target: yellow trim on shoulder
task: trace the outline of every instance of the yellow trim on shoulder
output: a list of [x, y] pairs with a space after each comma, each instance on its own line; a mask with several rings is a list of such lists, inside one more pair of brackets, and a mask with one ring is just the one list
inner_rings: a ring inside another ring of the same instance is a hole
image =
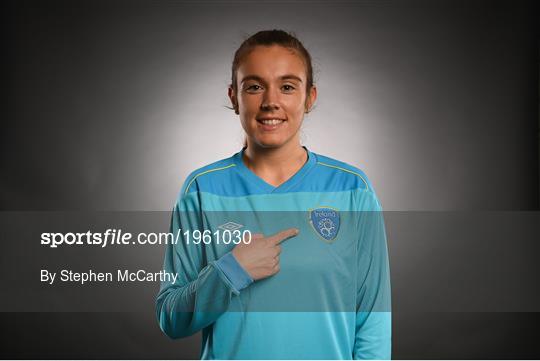
[[318, 161], [317, 163], [322, 165], [325, 166], [341, 170], [355, 175], [361, 178], [364, 183], [365, 183], [367, 191], [368, 189], [369, 191], [369, 186], [367, 182], [359, 173], [343, 168], [338, 166], [332, 165]]
[[186, 188], [184, 195], [186, 195], [191, 185], [196, 178], [207, 173], [208, 173], [225, 169], [235, 166], [237, 165], [235, 164], [234, 163], [227, 166], [222, 167], [213, 169], [210, 169], [197, 174], [191, 180]]

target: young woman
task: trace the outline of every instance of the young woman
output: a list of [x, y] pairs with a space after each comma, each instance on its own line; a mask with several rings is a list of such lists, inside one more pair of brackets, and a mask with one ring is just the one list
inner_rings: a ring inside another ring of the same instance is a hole
[[[235, 53], [228, 96], [246, 134], [246, 144], [238, 153], [192, 172], [185, 181], [173, 211], [171, 232], [182, 235], [180, 242], [167, 246], [163, 270], [179, 275], [175, 282], [163, 282], [155, 304], [161, 330], [172, 338], [185, 337], [203, 330], [201, 359], [389, 359], [391, 355], [391, 323], [389, 271], [386, 240], [380, 205], [369, 181], [362, 171], [350, 165], [313, 152], [300, 144], [299, 133], [305, 113], [310, 112], [318, 93], [313, 82], [311, 57], [299, 40], [283, 30], [259, 31], [246, 40]], [[328, 126], [339, 126], [339, 119], [330, 119]]]

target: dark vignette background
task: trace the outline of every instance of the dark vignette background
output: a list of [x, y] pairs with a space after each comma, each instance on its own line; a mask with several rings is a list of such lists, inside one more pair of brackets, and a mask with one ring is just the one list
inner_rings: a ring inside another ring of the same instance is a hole
[[[272, 27], [295, 30], [315, 55], [321, 99], [305, 131], [315, 150], [366, 168], [387, 210], [539, 210], [538, 83], [538, 8], [534, 1], [378, 1], [340, 2], [304, 1], [284, 2], [68, 1], [14, 1], [2, 3], [7, 93], [0, 144], [2, 171], [0, 194], [2, 210], [149, 210], [168, 209], [188, 171], [238, 150], [240, 129], [232, 115], [223, 110], [230, 60], [244, 33]], [[170, 342], [159, 330], [152, 311], [145, 313], [1, 313], [3, 358], [198, 358], [199, 336]], [[540, 358], [538, 347], [540, 317], [538, 313], [394, 313], [393, 358], [412, 358]], [[226, 139], [212, 139], [213, 147], [184, 153], [204, 140], [205, 131], [227, 135]], [[329, 120], [340, 119], [339, 128], [331, 139], [326, 138]], [[215, 115], [217, 125], [205, 123], [196, 116], [202, 113], [205, 118]], [[353, 144], [357, 154], [350, 155], [350, 147], [341, 149], [339, 144]], [[354, 136], [356, 128], [364, 131], [360, 141]], [[368, 117], [378, 118], [375, 126], [364, 119]], [[391, 252], [391, 259], [398, 262], [401, 256]], [[349, 81], [356, 78], [364, 80], [360, 85]], [[2, 297], [9, 297], [9, 290], [2, 289]], [[360, 115], [342, 108], [364, 111]], [[343, 73], [331, 73], [334, 68], [343, 69]], [[399, 275], [393, 275], [393, 284], [399, 281]]]

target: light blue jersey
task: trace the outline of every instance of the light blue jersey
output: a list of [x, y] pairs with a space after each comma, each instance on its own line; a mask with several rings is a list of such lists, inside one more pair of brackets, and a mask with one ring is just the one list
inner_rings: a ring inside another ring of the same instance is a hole
[[[179, 274], [176, 282], [163, 282], [155, 305], [161, 330], [172, 338], [186, 337], [202, 330], [202, 359], [391, 359], [391, 317], [389, 264], [382, 210], [370, 182], [362, 171], [345, 163], [311, 152], [305, 147], [309, 159], [300, 170], [278, 188], [268, 184], [245, 166], [242, 159], [244, 149], [229, 158], [210, 164], [191, 173], [184, 183], [172, 215], [171, 232], [182, 234], [179, 243], [167, 245], [163, 270]], [[299, 228], [299, 234], [281, 243], [280, 271], [274, 275], [254, 282], [233, 256], [231, 250], [236, 246], [229, 240], [240, 232], [263, 233], [266, 237], [289, 228]], [[207, 236], [197, 243], [195, 239], [203, 233]]]

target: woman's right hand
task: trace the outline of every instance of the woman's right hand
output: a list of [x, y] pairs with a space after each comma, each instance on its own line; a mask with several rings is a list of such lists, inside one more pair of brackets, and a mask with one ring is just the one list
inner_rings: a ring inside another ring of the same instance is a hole
[[235, 247], [232, 252], [238, 262], [248, 273], [254, 281], [271, 276], [279, 272], [279, 255], [281, 251], [280, 243], [289, 238], [296, 236], [300, 231], [295, 228], [291, 228], [279, 232], [271, 236], [266, 237], [262, 234], [253, 234], [251, 238], [251, 242], [247, 244], [242, 242]]

